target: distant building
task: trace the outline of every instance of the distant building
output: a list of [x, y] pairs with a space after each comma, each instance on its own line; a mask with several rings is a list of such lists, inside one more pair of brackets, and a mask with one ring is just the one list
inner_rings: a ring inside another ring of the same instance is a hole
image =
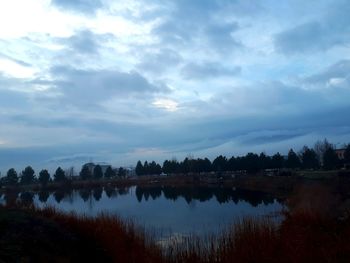
[[339, 160], [344, 160], [345, 156], [345, 153], [346, 149], [336, 149], [335, 152], [337, 155]]

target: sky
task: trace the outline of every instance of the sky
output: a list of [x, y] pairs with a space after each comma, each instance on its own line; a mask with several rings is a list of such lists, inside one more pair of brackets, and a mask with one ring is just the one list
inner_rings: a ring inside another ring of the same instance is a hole
[[327, 138], [339, 147], [350, 140], [350, 2], [346, 0], [295, 0], [291, 1], [257, 0], [135, 0], [123, 1], [101, 0], [12, 0], [0, 2], [0, 170], [28, 165], [38, 168], [79, 165], [88, 161], [105, 162], [118, 166], [134, 165], [138, 159], [162, 161], [173, 158], [182, 159], [187, 156], [213, 158], [218, 155], [242, 155], [248, 152], [285, 153], [291, 148], [298, 150], [305, 144], [312, 146], [316, 140]]

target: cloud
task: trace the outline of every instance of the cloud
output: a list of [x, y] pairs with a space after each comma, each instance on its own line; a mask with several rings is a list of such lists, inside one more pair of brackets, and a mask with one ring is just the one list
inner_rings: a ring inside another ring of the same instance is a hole
[[209, 43], [213, 46], [212, 47], [219, 51], [226, 53], [234, 50], [241, 47], [243, 45], [233, 38], [232, 34], [233, 32], [238, 30], [239, 28], [238, 24], [236, 23], [231, 23], [229, 24], [213, 24], [208, 26], [205, 30], [205, 35], [208, 39]]
[[241, 72], [241, 68], [238, 66], [232, 67], [225, 67], [221, 65], [223, 64], [217, 63], [205, 63], [201, 64], [191, 63], [187, 63], [181, 70], [182, 76], [183, 76], [187, 79], [203, 79], [215, 77], [232, 77], [237, 75]]
[[152, 84], [137, 72], [121, 72], [114, 70], [83, 70], [61, 66], [56, 66], [51, 69], [51, 74], [55, 79], [53, 85], [63, 93], [65, 100], [69, 100], [75, 103], [82, 103], [87, 105], [96, 103], [98, 101], [105, 100], [114, 97], [126, 98], [142, 96], [143, 97], [158, 93], [170, 92], [166, 86]]
[[[153, 30], [152, 33], [158, 37], [163, 45], [171, 46], [192, 44], [193, 45], [203, 44], [203, 41], [212, 50], [220, 52], [231, 52], [241, 46], [243, 45], [233, 37], [232, 33], [239, 29], [238, 22], [232, 22], [232, 15], [230, 18], [230, 14], [222, 14], [223, 18], [217, 19], [216, 17], [219, 13], [228, 9], [237, 10], [241, 5], [241, 1], [236, 1], [233, 3], [229, 1], [196, 1], [181, 1], [175, 1], [172, 6], [168, 7], [168, 11], [164, 17], [163, 21], [156, 26]], [[224, 21], [227, 16], [229, 21]]]
[[[345, 55], [349, 53], [350, 27], [348, 1], [290, 1], [286, 3], [249, 0], [179, 0], [173, 1], [147, 0], [134, 0], [126, 2], [81, 0], [73, 1], [42, 1], [31, 0], [27, 8], [19, 10], [17, 2], [8, 1], [0, 4], [2, 24], [10, 24], [19, 17], [30, 24], [0, 31], [0, 123], [0, 160], [6, 167], [12, 163], [52, 165], [84, 162], [89, 156], [104, 161], [119, 162], [119, 165], [133, 164], [145, 154], [159, 158], [184, 157], [189, 153], [212, 157], [218, 154], [244, 154], [248, 151], [277, 150], [281, 151], [325, 136], [340, 141], [350, 140], [349, 113], [350, 61]], [[30, 18], [35, 13], [35, 19]]]
[[166, 49], [161, 49], [157, 51], [145, 52], [140, 52], [139, 57], [140, 55], [141, 62], [136, 66], [140, 69], [147, 72], [157, 73], [161, 73], [169, 69], [171, 69], [177, 66], [183, 59], [180, 54], [178, 54], [175, 50], [164, 48]]
[[104, 43], [115, 38], [112, 34], [96, 34], [91, 31], [92, 30], [85, 29], [81, 29], [71, 36], [67, 38], [62, 38], [57, 40], [67, 46], [69, 50], [78, 54], [91, 55], [96, 54], [99, 52], [100, 48], [102, 48]]
[[76, 12], [90, 15], [93, 14], [99, 9], [103, 6], [101, 1], [99, 0], [52, 0], [51, 3], [52, 4], [60, 8]]
[[[25, 94], [14, 91], [0, 89], [0, 108], [2, 112], [2, 113], [7, 112], [11, 110], [16, 110], [25, 108], [29, 109], [30, 104], [28, 103], [28, 99], [25, 95]], [[1, 84], [1, 79], [0, 82]]]
[[22, 60], [14, 58], [11, 56], [1, 53], [0, 54], [0, 58], [4, 58], [14, 62], [20, 65], [20, 66], [27, 67], [31, 67], [32, 65]]
[[350, 86], [350, 60], [341, 60], [328, 67], [320, 73], [314, 74], [305, 78], [304, 79], [305, 83], [313, 85], [314, 87], [323, 88], [326, 86], [330, 86], [339, 87], [349, 88]]
[[347, 0], [343, 1], [342, 0], [335, 3], [333, 3], [329, 6], [326, 14], [318, 19], [302, 23], [294, 27], [284, 30], [275, 36], [274, 44], [277, 51], [287, 54], [293, 54], [309, 52], [315, 52], [324, 51], [336, 46], [346, 46], [350, 39], [350, 16], [349, 18], [350, 6]]

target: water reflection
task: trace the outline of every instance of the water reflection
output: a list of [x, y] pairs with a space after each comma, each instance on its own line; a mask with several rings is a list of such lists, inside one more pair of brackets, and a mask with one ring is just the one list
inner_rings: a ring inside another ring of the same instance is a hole
[[193, 201], [205, 202], [211, 200], [213, 197], [220, 204], [229, 202], [233, 202], [236, 204], [241, 201], [246, 201], [254, 207], [260, 204], [272, 204], [275, 199], [272, 195], [261, 192], [256, 191], [252, 191], [241, 189], [237, 189], [230, 187], [169, 187], [137, 187], [135, 194], [139, 202], [142, 202], [142, 200], [148, 201], [150, 197], [154, 200], [162, 196], [163, 195], [166, 199], [175, 201], [179, 198], [184, 198], [189, 205]]
[[22, 192], [20, 195], [20, 199], [23, 204], [25, 205], [29, 205], [33, 203], [34, 197], [34, 193], [30, 192]]
[[[124, 195], [130, 194], [131, 189], [134, 189], [134, 196], [139, 203], [157, 199], [162, 197], [167, 200], [176, 201], [180, 198], [183, 198], [187, 204], [191, 204], [194, 201], [205, 202], [213, 199], [219, 204], [232, 202], [236, 204], [242, 201], [248, 202], [251, 206], [255, 207], [261, 204], [267, 205], [273, 203], [277, 199], [273, 196], [266, 193], [241, 189], [237, 189], [230, 187], [207, 187], [203, 186], [181, 187], [159, 186], [145, 187], [140, 186], [132, 187], [124, 187], [120, 188], [109, 186], [104, 187], [92, 188], [87, 188], [76, 190], [59, 189], [53, 192], [51, 192], [44, 190], [37, 193], [31, 192], [4, 192], [1, 198], [8, 204], [11, 204], [20, 201], [26, 205], [33, 203], [36, 194], [38, 197], [38, 201], [42, 203], [46, 203], [51, 195], [58, 205], [64, 200], [68, 200], [71, 204], [76, 201], [76, 195], [78, 194], [85, 203], [93, 198], [98, 203], [104, 195], [110, 199], [114, 199]], [[276, 201], [281, 202], [281, 200]]]
[[205, 233], [218, 230], [219, 228], [231, 223], [234, 218], [240, 218], [246, 216], [257, 216], [274, 214], [282, 209], [281, 203], [273, 196], [266, 193], [228, 187], [182, 186], [184, 187], [154, 186], [118, 187], [106, 186], [97, 188], [88, 188], [73, 190], [61, 189], [51, 192], [46, 191], [34, 192], [9, 192], [2, 195], [1, 202], [10, 204], [19, 201], [27, 205], [34, 204], [40, 207], [48, 205], [54, 206], [63, 211], [95, 216], [102, 212], [106, 212], [126, 218], [135, 219], [137, 223], [153, 229], [160, 229], [157, 235], [164, 236], [171, 234]]
[[40, 191], [38, 194], [39, 201], [43, 203], [45, 203], [48, 199], [50, 195], [50, 192], [48, 191]]

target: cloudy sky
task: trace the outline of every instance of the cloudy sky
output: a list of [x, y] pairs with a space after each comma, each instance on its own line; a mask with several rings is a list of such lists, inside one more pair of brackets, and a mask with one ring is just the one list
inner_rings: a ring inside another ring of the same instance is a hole
[[0, 170], [30, 164], [36, 167], [79, 164], [89, 160], [110, 162], [115, 165], [130, 165], [141, 159], [162, 161], [166, 158], [176, 157], [180, 159], [190, 154], [196, 157], [245, 154], [249, 151], [272, 153], [278, 151], [285, 153], [291, 146], [297, 150], [304, 144], [312, 145], [317, 139], [327, 138], [339, 146], [350, 141], [350, 4], [348, 0], [295, 0], [291, 1], [259, 0], [136, 0], [122, 1], [100, 0], [12, 0], [0, 2]]

